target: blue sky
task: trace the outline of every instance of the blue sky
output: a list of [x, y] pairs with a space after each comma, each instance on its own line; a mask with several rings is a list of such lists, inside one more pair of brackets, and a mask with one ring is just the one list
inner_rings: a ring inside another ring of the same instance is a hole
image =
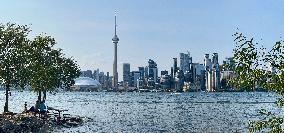
[[0, 17], [1, 23], [12, 22], [20, 24], [31, 24], [32, 36], [42, 33], [46, 33], [56, 38], [58, 43], [57, 46], [63, 49], [67, 56], [73, 56], [78, 62], [82, 70], [100, 68], [100, 70], [112, 72], [113, 54], [113, 45], [111, 41], [114, 33], [114, 11], [118, 10], [118, 35], [120, 39], [118, 47], [118, 66], [119, 78], [121, 81], [122, 73], [122, 63], [127, 62], [131, 64], [131, 69], [136, 71], [138, 66], [146, 66], [148, 59], [152, 59], [158, 63], [159, 70], [169, 70], [172, 65], [172, 57], [178, 57], [180, 52], [190, 51], [194, 62], [203, 63], [203, 56], [206, 52], [210, 54], [217, 52], [221, 61], [226, 57], [232, 56], [232, 51], [234, 44], [232, 35], [238, 30], [250, 37], [255, 37], [259, 42], [269, 48], [284, 35], [284, 1], [278, 0], [220, 0], [216, 1], [210, 0], [200, 0], [196, 1], [190, 0], [86, 0], [82, 1], [68, 0], [28, 0], [30, 1], [17, 0], [1, 1], [0, 10], [1, 14]]

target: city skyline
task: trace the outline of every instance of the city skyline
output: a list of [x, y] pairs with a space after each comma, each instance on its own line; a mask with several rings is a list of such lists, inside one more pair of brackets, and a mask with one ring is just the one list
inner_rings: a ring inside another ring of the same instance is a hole
[[49, 35], [54, 36], [58, 43], [57, 47], [63, 48], [64, 52], [69, 56], [73, 56], [80, 66], [82, 70], [94, 70], [98, 68], [103, 71], [112, 73], [113, 53], [113, 44], [110, 39], [113, 37], [113, 23], [114, 11], [118, 10], [118, 30], [120, 38], [120, 42], [118, 48], [118, 67], [119, 81], [122, 81], [122, 63], [131, 63], [131, 70], [137, 70], [139, 66], [146, 66], [148, 59], [152, 59], [157, 62], [159, 70], [169, 70], [172, 64], [172, 58], [179, 58], [179, 53], [190, 52], [194, 62], [203, 63], [203, 55], [207, 53], [219, 53], [219, 60], [221, 61], [230, 56], [234, 47], [233, 37], [231, 35], [235, 33], [238, 29], [249, 37], [255, 37], [257, 41], [267, 47], [271, 46], [283, 35], [284, 25], [280, 22], [283, 22], [283, 10], [284, 3], [280, 1], [232, 1], [220, 1], [216, 2], [210, 1], [203, 2], [189, 1], [130, 1], [89, 1], [79, 2], [63, 0], [59, 1], [52, 0], [43, 2], [32, 0], [28, 2], [12, 0], [3, 2], [0, 6], [0, 11], [5, 13], [1, 15], [1, 23], [14, 22], [18, 24], [31, 24], [32, 32], [34, 35], [44, 31]]

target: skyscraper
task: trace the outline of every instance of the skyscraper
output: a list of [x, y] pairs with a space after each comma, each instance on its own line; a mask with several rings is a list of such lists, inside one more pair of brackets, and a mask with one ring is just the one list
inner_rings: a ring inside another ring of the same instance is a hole
[[218, 53], [213, 53], [213, 56], [212, 59], [213, 57], [212, 61], [213, 59], [212, 63], [214, 64], [218, 64]]
[[147, 65], [144, 70], [145, 74], [144, 73], [145, 78], [149, 78], [149, 69]]
[[154, 60], [149, 59], [148, 63], [149, 75], [148, 74], [149, 78], [153, 78], [154, 82], [156, 83], [157, 82], [158, 74], [158, 70], [156, 62], [152, 61]]
[[188, 51], [188, 54], [184, 53], [180, 53], [180, 70], [181, 70], [185, 73], [190, 70], [190, 65], [192, 62], [192, 57], [190, 57], [190, 53]]
[[145, 72], [145, 68], [143, 67], [138, 67], [138, 71], [140, 72], [140, 78], [142, 79], [146, 78], [144, 76]]
[[97, 80], [98, 82], [99, 78], [99, 69], [95, 70], [94, 70], [93, 74], [93, 78]]
[[212, 67], [213, 75], [213, 88], [214, 90], [218, 90], [220, 87], [220, 67], [218, 61], [218, 53], [213, 53], [213, 58], [212, 56], [213, 60], [213, 63], [212, 61], [213, 65], [213, 69]]
[[123, 84], [126, 85], [130, 83], [130, 64], [128, 63], [123, 63]]
[[178, 72], [177, 63], [177, 58], [173, 58], [174, 62], [173, 67], [173, 73], [174, 77], [175, 77], [177, 70]]
[[132, 72], [131, 76], [132, 74], [131, 78], [132, 76], [132, 85], [133, 87], [137, 87], [140, 85], [136, 83], [139, 83], [139, 79], [141, 74], [140, 73], [139, 71], [132, 71], [131, 74]]
[[116, 19], [116, 14], [115, 16], [115, 34], [113, 38], [112, 37], [112, 41], [114, 44], [114, 55], [113, 70], [113, 88], [116, 89], [118, 88], [118, 79], [117, 64], [117, 46], [119, 39], [116, 33], [116, 26], [117, 28]]
[[205, 76], [206, 82], [205, 84], [207, 91], [217, 91], [220, 87], [220, 67], [218, 61], [218, 55], [217, 53], [213, 53], [212, 62], [210, 58], [209, 60], [209, 54], [205, 54], [204, 64], [205, 70]]

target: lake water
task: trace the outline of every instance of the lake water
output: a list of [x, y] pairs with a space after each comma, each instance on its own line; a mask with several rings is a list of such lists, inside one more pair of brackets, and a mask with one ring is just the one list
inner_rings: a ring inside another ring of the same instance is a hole
[[[48, 93], [46, 104], [52, 107], [62, 109], [67, 109], [69, 114], [89, 117], [93, 119], [89, 121], [82, 126], [74, 128], [62, 128], [57, 130], [56, 132], [248, 132], [247, 128], [249, 120], [254, 120], [258, 118], [257, 111], [261, 109], [267, 109], [274, 112], [280, 112], [284, 110], [279, 108], [273, 103], [276, 99], [276, 95], [272, 93], [258, 92], [239, 92], [223, 93], [219, 92], [213, 93], [198, 92], [190, 93], [140, 93], [130, 92], [124, 93], [102, 92], [61, 92], [54, 95]], [[10, 111], [17, 112], [23, 111], [24, 101], [28, 102], [28, 106], [34, 105], [37, 97], [34, 93], [26, 91], [22, 92], [12, 91], [12, 95], [10, 98], [10, 103], [9, 107]], [[3, 110], [5, 96], [4, 91], [0, 91], [0, 109]]]

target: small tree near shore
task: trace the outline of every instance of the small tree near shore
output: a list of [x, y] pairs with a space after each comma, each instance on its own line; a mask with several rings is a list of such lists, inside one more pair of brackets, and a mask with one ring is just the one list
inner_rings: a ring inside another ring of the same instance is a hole
[[28, 41], [27, 36], [30, 31], [28, 27], [26, 25], [22, 26], [11, 23], [7, 23], [6, 25], [0, 24], [0, 76], [1, 84], [4, 85], [6, 91], [5, 93], [6, 99], [5, 101], [4, 112], [8, 112], [8, 106], [9, 92], [11, 87], [17, 87], [21, 86], [22, 87], [26, 85], [27, 84], [26, 73], [27, 72], [25, 68], [28, 63], [27, 61], [26, 54], [27, 54], [25, 50], [26, 50]]
[[5, 87], [6, 93], [5, 92], [6, 99], [5, 101], [4, 112], [8, 112], [9, 91], [11, 87], [18, 89], [19, 88], [24, 89], [26, 85], [31, 86], [33, 91], [38, 92], [38, 100], [41, 101], [42, 91], [44, 95], [44, 99], [46, 99], [46, 91], [53, 91], [57, 88], [62, 87], [69, 89], [72, 84], [73, 79], [79, 77], [80, 73], [80, 69], [76, 63], [72, 58], [66, 58], [63, 53], [61, 49], [55, 49], [53, 46], [56, 44], [55, 39], [49, 36], [43, 35], [38, 36], [31, 40], [27, 37], [30, 31], [29, 27], [25, 25], [23, 26], [10, 23], [5, 24], [0, 24], [0, 79], [1, 85]]
[[77, 65], [72, 58], [65, 58], [61, 51], [63, 50], [59, 49], [54, 49], [53, 47], [56, 43], [54, 38], [53, 38], [49, 36], [40, 35], [42, 36], [37, 36], [31, 43], [32, 55], [31, 62], [31, 71], [30, 84], [33, 90], [38, 93], [38, 100], [41, 101], [42, 99], [42, 91], [43, 93], [43, 100], [47, 99], [46, 98], [46, 93], [47, 91], [51, 92], [60, 87], [70, 87], [71, 84], [70, 84], [73, 79], [78, 77], [80, 73], [79, 67]]

